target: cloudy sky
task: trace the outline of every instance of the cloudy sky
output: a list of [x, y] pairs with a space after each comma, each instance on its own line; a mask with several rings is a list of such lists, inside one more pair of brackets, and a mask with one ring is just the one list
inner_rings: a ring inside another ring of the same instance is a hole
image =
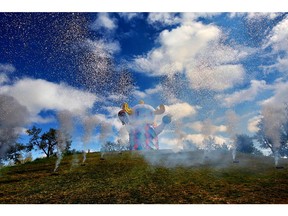
[[[46, 130], [52, 127], [58, 128], [57, 112], [69, 112], [74, 120], [75, 126], [73, 130], [73, 147], [81, 149], [83, 145], [84, 128], [88, 118], [90, 127], [94, 128], [87, 148], [99, 149], [99, 142], [103, 137], [103, 132], [108, 134], [104, 138], [113, 140], [120, 136], [126, 136], [120, 121], [116, 118], [122, 102], [129, 102], [130, 106], [136, 105], [140, 99], [155, 107], [165, 103], [167, 113], [173, 114], [173, 122], [160, 136], [160, 148], [173, 148], [188, 140], [200, 145], [206, 133], [216, 136], [216, 143], [229, 142], [231, 121], [231, 115], [236, 132], [252, 135], [256, 132], [263, 103], [282, 104], [287, 101], [288, 89], [288, 13], [164, 13], [101, 13], [0, 13], [0, 94], [11, 96], [28, 109], [27, 123], [23, 125], [23, 129], [36, 125]], [[26, 142], [28, 138], [22, 133], [19, 141]], [[108, 126], [104, 132], [100, 130], [100, 124]], [[155, 122], [160, 123], [162, 118], [157, 118]]]

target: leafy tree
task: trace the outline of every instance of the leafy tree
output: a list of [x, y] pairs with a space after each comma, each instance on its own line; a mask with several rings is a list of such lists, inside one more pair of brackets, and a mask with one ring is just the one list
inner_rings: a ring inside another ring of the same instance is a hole
[[[282, 156], [288, 156], [288, 105], [286, 102], [285, 107], [285, 116], [283, 116], [284, 120], [280, 128], [280, 143], [279, 154]], [[274, 150], [274, 148], [272, 140], [267, 135], [266, 137], [265, 130], [264, 119], [262, 118], [257, 125], [259, 129], [255, 136], [255, 137], [260, 144], [261, 147], [265, 149], [270, 149], [274, 155], [275, 148]]]
[[116, 141], [118, 142], [112, 142], [110, 141], [106, 142], [103, 146], [102, 144], [101, 151], [104, 152], [110, 152], [117, 151], [121, 152], [122, 151], [129, 150], [129, 146], [127, 145], [126, 145], [119, 140]]
[[228, 148], [226, 144], [224, 143], [221, 145], [216, 143], [216, 139], [215, 136], [209, 135], [211, 136], [208, 136], [205, 140], [204, 138], [203, 145], [204, 149], [209, 151], [213, 150], [222, 151], [228, 151]]
[[215, 144], [214, 147], [214, 149], [220, 151], [225, 152], [229, 151], [229, 149], [227, 145], [225, 144], [227, 143], [224, 143], [220, 145], [219, 144]]
[[215, 145], [215, 137], [213, 136], [208, 136], [208, 138], [205, 138], [203, 141], [203, 145], [204, 149], [209, 151], [214, 149]]
[[273, 147], [272, 140], [268, 137], [266, 136], [264, 128], [264, 122], [262, 118], [257, 125], [259, 129], [255, 135], [255, 137], [260, 144], [260, 147], [265, 149], [269, 149], [268, 148], [274, 153], [274, 149]]
[[19, 104], [17, 100], [13, 97], [5, 95], [0, 94], [0, 160], [4, 161], [7, 160], [7, 151], [16, 144], [17, 140], [19, 137], [19, 128], [24, 127], [25, 127], [26, 124], [28, 119], [27, 117], [28, 115], [28, 111], [26, 107]]
[[2, 159], [0, 159], [0, 170], [4, 165], [4, 163]]
[[16, 164], [20, 164], [21, 163], [22, 155], [22, 151], [26, 150], [25, 149], [25, 146], [23, 144], [17, 143], [14, 145], [10, 145], [7, 152], [6, 151], [5, 159], [8, 160], [12, 161]]
[[[48, 132], [44, 133], [41, 136], [42, 129], [34, 126], [32, 128], [27, 130], [27, 133], [30, 137], [29, 144], [28, 142], [27, 148], [26, 146], [27, 151], [31, 151], [32, 149], [36, 149], [40, 150], [48, 157], [52, 156], [53, 155], [58, 143], [57, 134], [58, 134], [56, 129], [50, 128]], [[71, 147], [71, 143], [72, 143], [71, 139], [67, 139], [69, 140], [65, 140], [66, 152]]]
[[[271, 139], [265, 135], [263, 124], [263, 121], [261, 120], [258, 125], [259, 131], [257, 132], [255, 136], [257, 140], [260, 144], [260, 148], [261, 147], [265, 149], [270, 149], [274, 155], [274, 153], [275, 149], [273, 145], [273, 143]], [[280, 137], [280, 146], [278, 150], [280, 155], [283, 156], [288, 156], [288, 149], [287, 136], [281, 130]]]
[[22, 159], [21, 158], [21, 163], [25, 163], [33, 161], [31, 160], [33, 159], [32, 154], [30, 151], [29, 153], [25, 154], [24, 155]]
[[187, 140], [187, 139], [183, 141], [183, 149], [185, 150], [189, 150], [192, 151], [190, 150], [194, 151], [199, 149], [199, 148], [193, 141], [189, 140]]
[[254, 146], [252, 137], [249, 136], [245, 134], [241, 134], [236, 136], [236, 147], [237, 151], [245, 153], [250, 153], [250, 154], [255, 152], [256, 151], [257, 151]]

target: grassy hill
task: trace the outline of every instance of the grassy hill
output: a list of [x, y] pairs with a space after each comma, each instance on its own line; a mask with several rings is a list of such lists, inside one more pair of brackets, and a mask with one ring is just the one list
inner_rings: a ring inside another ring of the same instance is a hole
[[164, 204], [177, 203], [283, 203], [288, 203], [288, 161], [281, 158], [280, 163], [286, 169], [275, 169], [273, 158], [269, 157], [247, 155], [243, 154], [238, 154], [239, 163], [232, 163], [230, 152], [213, 152], [205, 159], [202, 151], [174, 153], [167, 151], [145, 153], [145, 157], [138, 152], [125, 152], [121, 154], [107, 154], [104, 160], [100, 160], [100, 153], [88, 153], [85, 166], [75, 163], [77, 157], [81, 160], [81, 155], [70, 155], [64, 157], [57, 172], [53, 173], [56, 157], [40, 159], [24, 164], [11, 167], [5, 167], [0, 170], [0, 204], [16, 203], [20, 204], [25, 203], [109, 203], [129, 204], [150, 203]]

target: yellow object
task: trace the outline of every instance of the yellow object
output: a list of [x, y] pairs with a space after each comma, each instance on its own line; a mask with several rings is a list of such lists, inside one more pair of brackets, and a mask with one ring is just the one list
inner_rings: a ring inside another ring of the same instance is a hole
[[122, 106], [122, 109], [127, 113], [130, 115], [134, 112], [133, 111], [131, 108], [130, 109], [128, 103], [124, 103]]
[[140, 99], [139, 104], [144, 104], [144, 102], [145, 101], [141, 100]]

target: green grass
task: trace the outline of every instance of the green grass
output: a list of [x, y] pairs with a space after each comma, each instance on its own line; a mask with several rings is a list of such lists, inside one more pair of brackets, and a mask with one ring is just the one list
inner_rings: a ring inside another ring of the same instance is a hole
[[[42, 159], [24, 164], [11, 167], [6, 167], [0, 170], [0, 203], [4, 204], [15, 203], [21, 204], [30, 203], [57, 203], [61, 204], [68, 203], [103, 203], [134, 204], [145, 203], [170, 204], [187, 203], [191, 204], [208, 203], [288, 203], [288, 161], [284, 159], [279, 161], [286, 169], [275, 169], [273, 158], [242, 154], [238, 155], [239, 164], [232, 163], [230, 153], [214, 153], [208, 158], [203, 161], [203, 152], [174, 153], [162, 151], [158, 152], [151, 152], [147, 157], [154, 160], [153, 165], [147, 162], [142, 155], [136, 152], [125, 152], [121, 154], [115, 154], [106, 155], [106, 160], [100, 160], [100, 153], [88, 153], [85, 165], [72, 166], [73, 155], [64, 157], [56, 174], [53, 171], [56, 159], [55, 157]], [[170, 163], [171, 158], [178, 158], [183, 155], [185, 160]], [[80, 153], [77, 157], [82, 160]], [[184, 165], [184, 161], [189, 162]]]

